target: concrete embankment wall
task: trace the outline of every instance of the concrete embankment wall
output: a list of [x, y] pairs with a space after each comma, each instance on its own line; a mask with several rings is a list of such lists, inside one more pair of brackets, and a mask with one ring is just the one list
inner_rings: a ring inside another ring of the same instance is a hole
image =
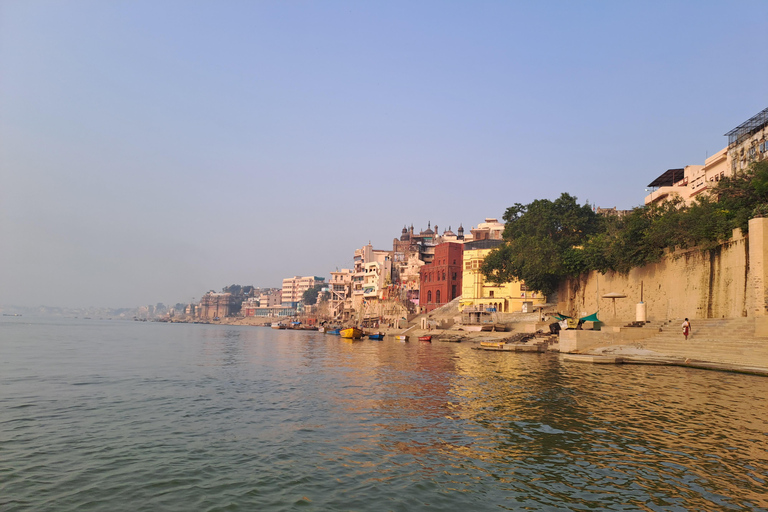
[[[657, 320], [679, 318], [726, 318], [767, 316], [766, 274], [768, 254], [768, 218], [750, 220], [748, 237], [736, 229], [733, 238], [712, 251], [686, 250], [668, 254], [658, 263], [634, 269], [627, 274], [592, 272], [562, 284], [557, 294], [558, 308], [561, 312], [576, 316], [583, 316], [599, 310], [599, 319], [612, 323], [635, 320], [637, 304], [641, 299], [641, 285], [648, 320]], [[626, 298], [615, 299], [615, 315], [613, 300], [601, 297], [610, 292], [625, 294]]]

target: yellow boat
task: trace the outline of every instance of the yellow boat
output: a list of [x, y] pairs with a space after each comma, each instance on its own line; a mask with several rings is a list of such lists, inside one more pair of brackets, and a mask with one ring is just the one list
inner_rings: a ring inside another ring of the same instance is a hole
[[404, 335], [396, 335], [395, 338], [396, 339], [399, 341], [404, 342], [408, 342], [408, 336]]
[[340, 335], [342, 338], [353, 339], [361, 339], [363, 335], [363, 331], [357, 328], [351, 328], [343, 329], [340, 331]]

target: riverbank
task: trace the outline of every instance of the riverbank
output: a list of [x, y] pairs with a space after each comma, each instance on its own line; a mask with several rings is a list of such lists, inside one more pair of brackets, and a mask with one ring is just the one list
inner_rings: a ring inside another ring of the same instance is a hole
[[[366, 329], [366, 332], [381, 332], [389, 336], [406, 334], [414, 342], [421, 336], [431, 335], [433, 342], [468, 343], [481, 350], [545, 352], [560, 352], [563, 359], [568, 361], [597, 364], [638, 364], [675, 366], [768, 376], [768, 339], [755, 335], [755, 326], [747, 319], [698, 320], [689, 341], [684, 341], [677, 330], [677, 320], [653, 323], [641, 328], [608, 327], [603, 331], [562, 331], [556, 338], [542, 333], [520, 343], [521, 336], [532, 336], [536, 330], [542, 330], [542, 324], [521, 323], [511, 324], [509, 331], [465, 331], [458, 324], [446, 329], [420, 329], [421, 317], [417, 317], [407, 329], [382, 328]], [[264, 317], [230, 317], [217, 320], [197, 321], [204, 324], [266, 327], [276, 319]], [[174, 323], [190, 323], [190, 320], [174, 319]]]

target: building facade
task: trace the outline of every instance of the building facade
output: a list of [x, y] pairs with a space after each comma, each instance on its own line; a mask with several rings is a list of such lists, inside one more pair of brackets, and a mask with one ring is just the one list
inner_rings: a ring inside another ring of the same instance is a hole
[[463, 244], [456, 242], [445, 242], [436, 246], [432, 263], [423, 265], [420, 270], [420, 308], [422, 312], [429, 312], [443, 305], [460, 296], [462, 291], [463, 253]]
[[197, 309], [197, 314], [198, 318], [205, 319], [223, 318], [229, 316], [234, 309], [233, 295], [229, 293], [222, 293], [208, 292], [202, 297]]
[[352, 269], [342, 269], [330, 272], [331, 277], [328, 285], [329, 289], [329, 314], [332, 319], [343, 321], [347, 321], [350, 316], [352, 289], [352, 279], [354, 272]]
[[768, 159], [768, 109], [767, 108], [724, 135], [729, 138], [729, 145], [706, 159], [704, 165], [689, 165], [683, 168], [668, 169], [648, 185], [649, 193], [644, 200], [646, 205], [677, 199], [690, 206], [701, 194], [707, 194], [722, 178], [732, 176], [747, 169], [750, 164]]
[[302, 277], [296, 276], [292, 278], [287, 278], [283, 280], [282, 287], [281, 304], [287, 307], [296, 308], [302, 300], [303, 294], [308, 290], [319, 284], [324, 286], [325, 282], [325, 277], [309, 276]]
[[546, 303], [546, 299], [542, 294], [528, 290], [523, 282], [515, 281], [498, 285], [486, 280], [480, 270], [485, 257], [495, 248], [504, 242], [499, 239], [484, 239], [471, 242], [465, 242], [463, 250], [463, 261], [462, 294], [459, 306], [462, 310], [468, 307], [501, 313], [524, 312], [533, 312], [533, 306]]

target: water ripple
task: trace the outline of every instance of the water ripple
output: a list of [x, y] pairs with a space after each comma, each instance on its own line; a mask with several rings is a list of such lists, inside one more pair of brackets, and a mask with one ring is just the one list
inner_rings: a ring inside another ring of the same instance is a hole
[[253, 328], [93, 322], [86, 326], [61, 322], [4, 332], [0, 406], [0, 509], [5, 511], [158, 510], [408, 510], [430, 508], [441, 510], [768, 510], [768, 426], [763, 415], [768, 397], [768, 379], [676, 368], [587, 366], [562, 362], [556, 355], [485, 353], [454, 344], [401, 344], [388, 341], [348, 344], [327, 335]]

